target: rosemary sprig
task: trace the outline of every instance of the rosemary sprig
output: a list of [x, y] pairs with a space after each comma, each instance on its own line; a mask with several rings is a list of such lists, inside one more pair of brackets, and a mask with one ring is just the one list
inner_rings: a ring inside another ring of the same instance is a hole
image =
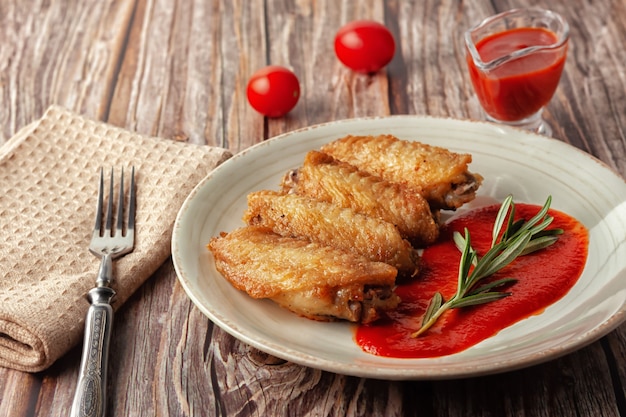
[[497, 272], [509, 264], [518, 257], [531, 253], [549, 246], [556, 242], [558, 235], [564, 233], [562, 229], [547, 229], [554, 217], [547, 215], [551, 202], [551, 195], [547, 198], [546, 202], [536, 215], [527, 221], [523, 219], [514, 220], [515, 208], [513, 198], [510, 194], [502, 203], [495, 220], [492, 235], [491, 247], [481, 258], [471, 245], [471, 239], [469, 231], [465, 228], [463, 236], [458, 232], [454, 232], [453, 239], [462, 254], [459, 266], [457, 291], [447, 302], [438, 291], [431, 300], [424, 315], [420, 329], [410, 336], [417, 337], [429, 329], [446, 310], [482, 304], [498, 300], [511, 295], [511, 293], [498, 291], [499, 288], [517, 281], [515, 278], [502, 278], [479, 286], [481, 281]]

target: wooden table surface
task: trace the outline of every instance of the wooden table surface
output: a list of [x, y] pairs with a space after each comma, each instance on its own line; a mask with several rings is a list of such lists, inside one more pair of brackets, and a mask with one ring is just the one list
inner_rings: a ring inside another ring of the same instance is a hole
[[[553, 136], [595, 156], [622, 175], [626, 175], [626, 2], [622, 0], [475, 0], [363, 0], [359, 1], [265, 0], [1, 0], [0, 5], [0, 143], [40, 116], [49, 105], [58, 104], [87, 116], [142, 133], [173, 140], [226, 147], [235, 153], [277, 134], [318, 123], [354, 117], [410, 114], [483, 119], [466, 70], [461, 39], [463, 30], [489, 15], [518, 6], [543, 5], [563, 14], [571, 26], [571, 45], [561, 83], [545, 114], [554, 129]], [[626, 329], [624, 325], [598, 341], [564, 357], [518, 371], [457, 380], [393, 382], [344, 376], [303, 367], [268, 355], [233, 338], [212, 323], [191, 302], [178, 282], [170, 259], [116, 313], [109, 372], [107, 409], [110, 416], [449, 416], [626, 416]], [[47, 370], [36, 375], [0, 368], [0, 416], [68, 416], [77, 377], [81, 349], [79, 345]], [[341, 65], [334, 55], [332, 43], [336, 30], [347, 21], [366, 18], [386, 23], [397, 40], [397, 52], [390, 66], [374, 75], [357, 75]], [[303, 94], [296, 108], [286, 117], [266, 120], [249, 106], [244, 93], [248, 77], [257, 69], [270, 63], [290, 66], [300, 79]]]

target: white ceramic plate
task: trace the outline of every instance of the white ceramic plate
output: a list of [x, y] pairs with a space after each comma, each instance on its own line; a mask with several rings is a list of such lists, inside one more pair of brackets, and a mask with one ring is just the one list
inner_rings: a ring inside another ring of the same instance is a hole
[[[354, 119], [319, 125], [285, 134], [245, 150], [220, 166], [199, 183], [182, 206], [174, 227], [172, 244], [173, 260], [180, 281], [194, 304], [216, 324], [235, 337], [267, 353], [304, 365], [347, 375], [385, 379], [439, 379], [493, 373], [520, 368], [561, 356], [600, 338], [624, 321], [626, 310], [626, 184], [622, 178], [593, 157], [560, 141], [486, 123], [411, 116], [394, 116], [382, 118]], [[483, 175], [485, 180], [475, 204], [487, 200], [501, 200], [512, 192], [516, 201], [542, 205], [549, 194], [553, 196], [552, 207], [574, 216], [584, 223], [590, 231], [589, 257], [581, 279], [566, 296], [539, 315], [523, 320], [492, 337], [458, 354], [430, 359], [398, 359], [379, 357], [363, 352], [353, 340], [354, 330], [349, 323], [320, 323], [298, 317], [266, 300], [255, 300], [236, 290], [215, 270], [213, 260], [205, 246], [211, 237], [242, 225], [241, 216], [246, 207], [246, 195], [253, 190], [276, 189], [284, 172], [300, 165], [306, 152], [347, 134], [377, 134], [388, 133], [404, 139], [421, 141], [474, 155], [470, 169]]]

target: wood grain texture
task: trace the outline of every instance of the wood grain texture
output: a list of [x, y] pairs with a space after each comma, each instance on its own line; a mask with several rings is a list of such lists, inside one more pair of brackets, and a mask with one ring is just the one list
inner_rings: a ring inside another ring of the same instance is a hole
[[0, 98], [3, 111], [0, 117], [2, 129], [0, 139], [4, 141], [12, 136], [18, 129], [40, 117], [50, 104], [60, 104], [93, 118], [101, 119], [109, 100], [109, 96], [120, 59], [119, 52], [129, 26], [129, 9], [133, 6], [131, 1], [124, 2], [91, 0], [71, 3], [38, 1], [3, 2], [0, 8], [0, 23], [2, 30], [0, 37]]
[[139, 2], [127, 43], [108, 117], [109, 122], [146, 134], [195, 143], [226, 147], [236, 152], [257, 142], [263, 131], [264, 119], [247, 105], [245, 93], [246, 81], [255, 69], [266, 65], [262, 2], [197, 1], [187, 2], [174, 2], [164, 0]]
[[[556, 137], [590, 153], [624, 176], [626, 172], [626, 3], [622, 0], [487, 1], [439, 0], [408, 1], [396, 0], [234, 0], [5, 0], [0, 3], [0, 144], [41, 115], [53, 103], [137, 132], [190, 143], [222, 146], [237, 152], [283, 132], [339, 119], [396, 114], [418, 114], [479, 120], [483, 117], [466, 72], [462, 36], [464, 30], [488, 15], [522, 5], [547, 6], [565, 15], [571, 27], [570, 49], [562, 80], [545, 113]], [[109, 365], [108, 408], [110, 416], [494, 416], [517, 417], [626, 415], [626, 327], [622, 325], [606, 337], [574, 353], [540, 365], [497, 375], [446, 381], [383, 381], [345, 376], [300, 366], [254, 349], [215, 326], [194, 306], [178, 282], [170, 259], [116, 312]], [[45, 372], [30, 374], [0, 368], [0, 416], [65, 416], [69, 410], [76, 384], [80, 352], [79, 345]], [[386, 23], [397, 40], [396, 56], [385, 70], [372, 75], [355, 74], [341, 65], [334, 55], [332, 40], [340, 25], [355, 19], [371, 19]], [[301, 98], [296, 108], [284, 118], [265, 119], [248, 106], [245, 93], [247, 80], [254, 71], [270, 63], [292, 68], [301, 81]]]

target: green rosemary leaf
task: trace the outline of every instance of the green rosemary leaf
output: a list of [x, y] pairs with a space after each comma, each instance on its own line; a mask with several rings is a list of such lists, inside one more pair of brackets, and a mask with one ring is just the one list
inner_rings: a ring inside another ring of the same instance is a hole
[[524, 256], [552, 245], [558, 240], [558, 236], [543, 236], [541, 237], [535, 238], [531, 240], [521, 253], [520, 256]]
[[492, 264], [498, 256], [507, 246], [507, 242], [500, 242], [494, 246], [486, 253], [482, 257], [472, 272], [472, 276], [467, 279], [473, 282], [469, 287], [473, 286], [473, 283], [487, 276], [485, 272]]
[[[459, 232], [455, 231], [453, 234], [453, 240], [458, 250], [463, 253], [467, 244], [465, 237]], [[470, 252], [469, 256], [471, 257], [471, 263], [474, 267], [477, 263], [478, 258], [477, 254], [470, 244], [469, 248]]]
[[459, 250], [462, 254], [465, 249], [467, 243], [464, 237], [460, 232], [454, 230], [453, 235], [453, 241], [458, 250]]
[[468, 286], [467, 282], [467, 278], [470, 274], [470, 270], [474, 260], [475, 256], [475, 252], [471, 246], [471, 240], [469, 232], [467, 228], [465, 228], [465, 235], [464, 239], [465, 243], [459, 265], [458, 276], [457, 292], [455, 296], [458, 297], [462, 296], [462, 292], [464, 292], [466, 287]]
[[[491, 275], [508, 265], [519, 256], [530, 241], [532, 236], [530, 232], [525, 232], [512, 241], [508, 242], [506, 246], [489, 264], [485, 264], [484, 270], [481, 270], [480, 278], [486, 277]], [[479, 268], [480, 267], [476, 267], [475, 270]]]
[[514, 278], [504, 278], [496, 280], [480, 286], [472, 290], [468, 295], [473, 295], [481, 293], [488, 292], [496, 288], [502, 287], [506, 285], [512, 284], [517, 282], [518, 280]]
[[544, 230], [534, 234], [533, 236], [533, 240], [539, 238], [547, 236], [555, 236], [560, 235], [564, 233], [564, 230], [559, 228], [555, 228], [555, 229]]
[[422, 321], [422, 326], [424, 326], [434, 315], [441, 307], [443, 300], [442, 293], [436, 292], [430, 301]]
[[534, 235], [541, 232], [546, 229], [553, 222], [554, 218], [551, 216], [546, 216], [541, 223], [527, 229]]
[[[505, 221], [509, 217], [509, 221], [513, 216], [508, 216], [510, 211], [514, 209], [513, 197], [510, 195], [505, 198], [499, 210], [494, 223], [494, 227], [492, 233], [492, 241], [491, 245], [492, 247], [496, 244], [501, 232], [503, 226]], [[506, 228], [509, 229], [509, 227]]]
[[502, 240], [504, 241], [508, 240], [517, 233], [518, 233], [525, 223], [525, 219], [519, 219], [515, 221], [511, 221], [504, 235]]
[[523, 233], [523, 232], [532, 228], [539, 222], [544, 220], [550, 207], [551, 201], [551, 196], [548, 196], [546, 201], [538, 213], [529, 220], [525, 222], [525, 224], [516, 232], [514, 236]]
[[454, 301], [449, 304], [449, 308], [460, 308], [483, 304], [502, 299], [511, 295], [511, 293], [505, 292], [487, 292], [473, 295], [469, 295], [462, 298]]

